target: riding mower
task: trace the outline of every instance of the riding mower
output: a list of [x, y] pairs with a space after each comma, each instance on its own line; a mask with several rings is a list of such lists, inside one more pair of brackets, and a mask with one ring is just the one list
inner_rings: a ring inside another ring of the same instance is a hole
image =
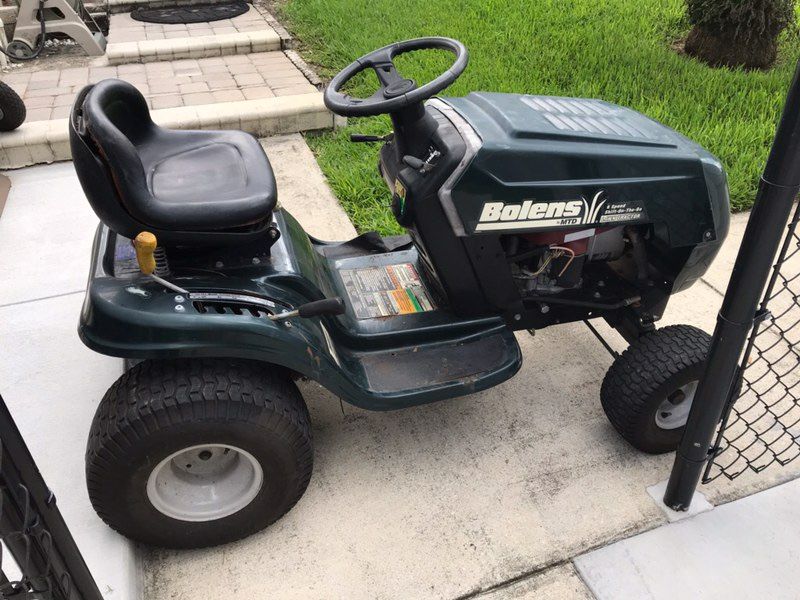
[[[100, 219], [78, 333], [90, 349], [127, 360], [128, 368], [102, 399], [93, 422], [87, 452], [87, 482], [93, 507], [110, 526], [134, 540], [166, 547], [200, 547], [238, 539], [277, 521], [302, 497], [311, 476], [313, 451], [309, 414], [294, 380], [313, 379], [346, 402], [370, 410], [393, 410], [475, 393], [504, 382], [517, 372], [523, 359], [514, 332], [580, 321], [603, 319], [631, 345], [614, 361], [601, 387], [601, 402], [612, 424], [631, 445], [650, 454], [673, 451], [678, 442], [709, 345], [709, 335], [688, 325], [654, 328], [672, 294], [687, 288], [706, 272], [728, 231], [729, 202], [724, 171], [716, 158], [678, 133], [634, 111], [598, 100], [480, 92], [457, 98], [434, 97], [463, 73], [469, 57], [462, 43], [448, 38], [425, 38], [392, 44], [359, 58], [333, 78], [323, 95], [328, 109], [343, 116], [390, 115], [394, 131], [384, 137], [354, 135], [352, 141], [381, 143], [379, 168], [391, 195], [391, 210], [408, 235], [383, 237], [373, 232], [339, 243], [315, 239], [280, 205], [269, 161], [256, 139], [237, 131], [172, 131], [154, 125], [142, 95], [131, 85], [112, 78], [83, 89], [69, 119], [74, 165], [88, 200]], [[449, 51], [456, 57], [450, 68], [426, 85], [400, 76], [392, 60], [400, 54], [431, 49]], [[341, 89], [363, 70], [376, 73], [380, 89], [369, 98], [354, 98]]]

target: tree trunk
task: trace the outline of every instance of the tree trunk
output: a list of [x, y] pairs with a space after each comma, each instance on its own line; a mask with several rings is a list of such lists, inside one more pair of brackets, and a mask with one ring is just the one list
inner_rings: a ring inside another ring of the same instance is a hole
[[737, 40], [734, 32], [713, 34], [696, 25], [690, 32], [685, 43], [685, 52], [714, 67], [742, 67], [750, 69], [764, 69], [770, 67], [776, 59], [777, 51], [777, 39], [759, 39]]

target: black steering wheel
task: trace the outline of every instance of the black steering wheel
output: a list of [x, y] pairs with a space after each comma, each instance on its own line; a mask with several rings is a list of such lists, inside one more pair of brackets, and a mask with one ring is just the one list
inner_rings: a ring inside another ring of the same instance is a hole
[[[324, 103], [332, 112], [344, 116], [371, 116], [395, 112], [408, 106], [420, 103], [446, 88], [454, 82], [466, 68], [468, 61], [468, 51], [462, 43], [453, 39], [441, 37], [426, 37], [394, 43], [374, 51], [358, 59], [343, 69], [335, 76], [326, 89], [324, 95]], [[394, 57], [407, 52], [428, 49], [440, 49], [452, 52], [455, 56], [455, 61], [449, 69], [425, 85], [418, 87], [414, 80], [404, 78], [397, 70], [393, 62]], [[368, 98], [355, 98], [340, 92], [341, 88], [356, 75], [370, 68], [375, 71], [381, 86], [377, 92]]]

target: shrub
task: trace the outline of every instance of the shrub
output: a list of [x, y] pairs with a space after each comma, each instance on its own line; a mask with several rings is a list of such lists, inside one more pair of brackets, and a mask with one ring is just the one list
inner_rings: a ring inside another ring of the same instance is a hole
[[686, 52], [714, 66], [765, 68], [771, 65], [776, 58], [778, 36], [794, 19], [794, 0], [687, 0], [687, 12], [689, 20], [693, 27], [686, 41]]

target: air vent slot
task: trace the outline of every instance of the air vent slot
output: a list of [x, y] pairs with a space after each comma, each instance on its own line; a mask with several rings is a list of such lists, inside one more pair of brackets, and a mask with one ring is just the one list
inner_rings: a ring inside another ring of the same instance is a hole
[[554, 128], [565, 131], [594, 134], [611, 135], [621, 137], [648, 139], [648, 133], [633, 123], [630, 117], [625, 116], [629, 113], [617, 107], [608, 105], [600, 101], [595, 100], [534, 96], [523, 96], [521, 101], [539, 112]]
[[264, 307], [242, 302], [218, 301], [194, 301], [193, 305], [196, 311], [201, 314], [220, 315], [233, 315], [265, 318], [274, 313]]

